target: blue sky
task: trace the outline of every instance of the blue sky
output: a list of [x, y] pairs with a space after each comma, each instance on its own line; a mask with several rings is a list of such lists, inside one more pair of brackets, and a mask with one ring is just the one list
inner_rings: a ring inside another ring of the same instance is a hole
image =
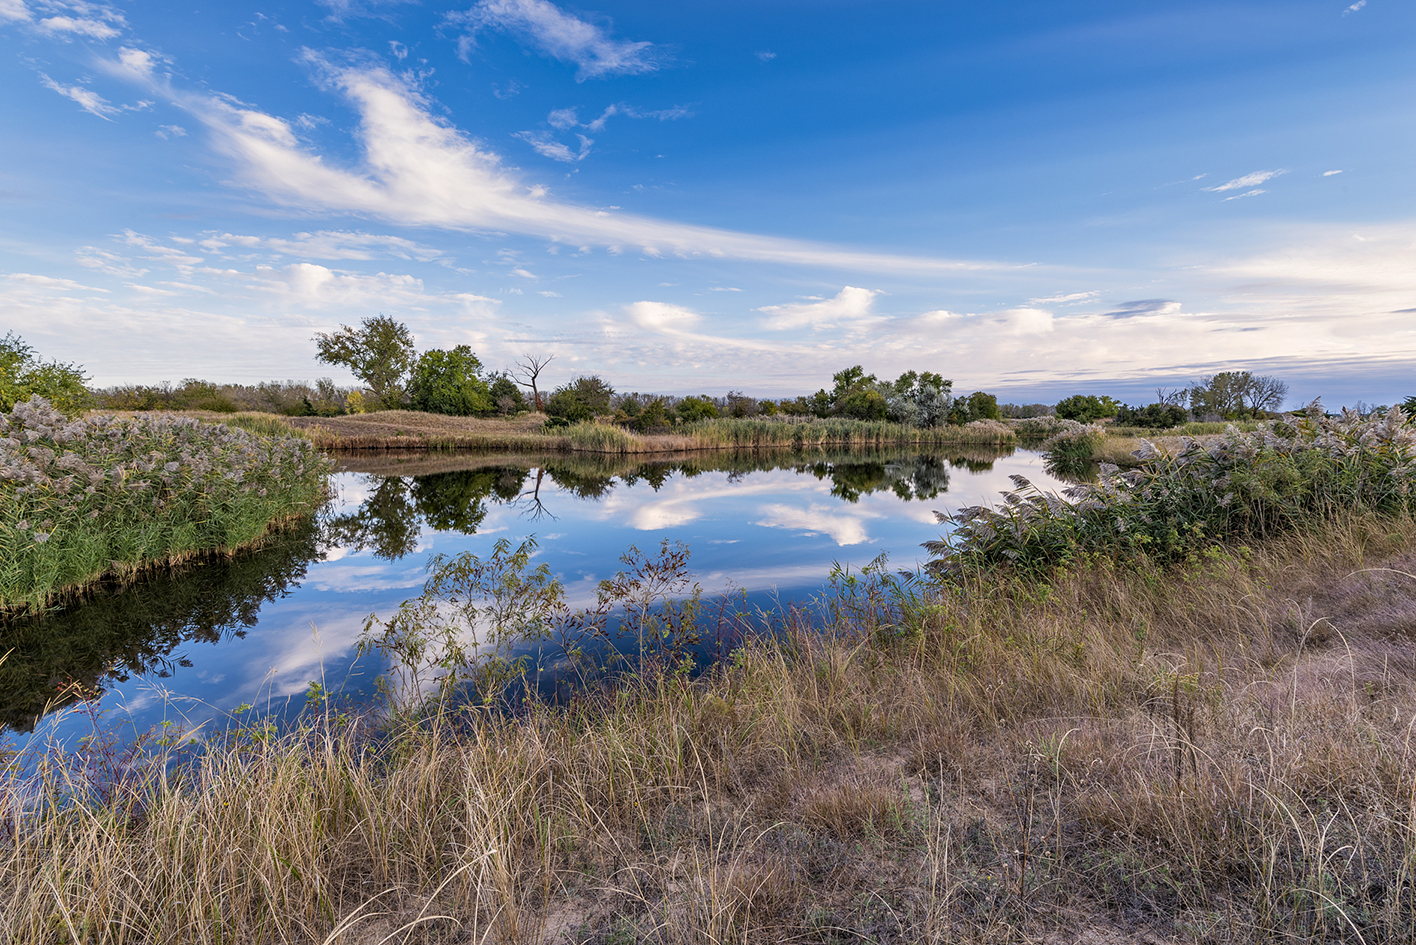
[[792, 394], [816, 388], [849, 363], [885, 376], [916, 367], [1022, 402], [1087, 391], [1137, 400], [1220, 369], [1249, 369], [1287, 378], [1293, 400], [1386, 402], [1416, 392], [1416, 68], [1416, 5], [1391, 0], [1192, 3], [552, 3], [547, 0], [274, 2], [103, 4], [76, 0], [0, 0], [0, 330], [15, 330], [47, 356], [85, 364], [97, 383], [308, 378], [330, 372], [315, 362], [311, 334], [382, 312], [407, 321], [422, 348], [468, 343], [494, 368], [526, 352], [554, 355], [552, 383], [593, 370], [622, 389]]

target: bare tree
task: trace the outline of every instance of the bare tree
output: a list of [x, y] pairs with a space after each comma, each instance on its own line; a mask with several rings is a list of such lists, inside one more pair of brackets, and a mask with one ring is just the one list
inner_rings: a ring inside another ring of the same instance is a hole
[[1168, 389], [1158, 387], [1156, 390], [1156, 402], [1162, 404], [1169, 406], [1177, 406], [1184, 407], [1188, 398], [1188, 392], [1186, 388]]
[[1271, 376], [1260, 376], [1252, 379], [1249, 392], [1250, 406], [1256, 411], [1275, 411], [1280, 408], [1288, 393], [1288, 385], [1277, 377]]
[[544, 357], [535, 355], [527, 354], [517, 361], [513, 370], [508, 373], [520, 384], [528, 387], [532, 390], [534, 409], [541, 412], [544, 408], [542, 400], [537, 387], [537, 379], [539, 375], [550, 362], [554, 360], [554, 355]]

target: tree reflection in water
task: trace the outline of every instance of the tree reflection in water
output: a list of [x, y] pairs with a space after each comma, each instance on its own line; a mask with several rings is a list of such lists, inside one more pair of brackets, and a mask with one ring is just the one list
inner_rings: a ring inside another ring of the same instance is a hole
[[0, 665], [0, 726], [27, 733], [44, 713], [96, 693], [112, 681], [126, 681], [133, 675], [167, 677], [186, 661], [171, 655], [181, 644], [244, 637], [265, 602], [287, 595], [304, 577], [310, 563], [323, 558], [318, 525], [309, 519], [274, 535], [263, 548], [226, 559], [211, 560], [179, 572], [158, 572], [126, 585], [105, 587], [74, 604], [41, 616], [0, 621], [0, 652], [9, 651]]

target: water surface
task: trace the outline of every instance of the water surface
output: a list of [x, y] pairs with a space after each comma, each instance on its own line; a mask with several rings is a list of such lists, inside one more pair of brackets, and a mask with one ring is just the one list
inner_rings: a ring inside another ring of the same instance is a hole
[[[926, 560], [919, 543], [941, 533], [933, 512], [996, 500], [1017, 473], [1047, 488], [1059, 488], [1036, 453], [859, 452], [767, 454], [711, 453], [640, 460], [503, 455], [346, 458], [330, 504], [317, 519], [283, 534], [260, 551], [107, 591], [57, 614], [0, 628], [0, 652], [11, 651], [0, 667], [0, 726], [27, 733], [46, 709], [74, 701], [81, 692], [103, 694], [96, 704], [110, 717], [142, 731], [165, 720], [200, 726], [243, 704], [281, 713], [302, 703], [312, 681], [346, 693], [368, 693], [380, 668], [371, 658], [356, 659], [355, 648], [369, 613], [390, 614], [421, 591], [430, 555], [466, 552], [486, 556], [497, 539], [537, 540], [537, 557], [565, 582], [571, 604], [592, 602], [599, 581], [616, 572], [621, 553], [631, 546], [653, 552], [664, 539], [688, 545], [695, 578], [707, 594], [740, 588], [756, 606], [804, 600], [820, 593], [834, 565], [860, 568], [885, 553], [892, 567], [913, 568]], [[45, 738], [80, 732], [82, 721], [58, 712], [39, 723]]]

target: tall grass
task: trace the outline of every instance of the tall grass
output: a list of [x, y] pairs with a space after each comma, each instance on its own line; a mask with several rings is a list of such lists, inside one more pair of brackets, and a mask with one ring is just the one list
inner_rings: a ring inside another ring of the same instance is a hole
[[225, 553], [259, 540], [273, 524], [311, 513], [324, 499], [328, 465], [304, 439], [262, 436], [182, 418], [144, 416], [127, 419], [97, 416], [71, 422], [38, 397], [0, 417], [0, 609], [36, 608], [106, 576], [120, 576], [204, 553]]
[[795, 418], [788, 419], [756, 418], [718, 418], [693, 424], [687, 431], [694, 444], [701, 447], [784, 447], [796, 449], [835, 446], [877, 447], [891, 445], [990, 445], [1015, 443], [1017, 437], [1007, 425], [994, 421], [977, 421], [961, 426], [917, 427], [883, 421], [866, 421], [837, 418]]
[[791, 609], [770, 617], [773, 630], [694, 683], [672, 674], [646, 675], [557, 708], [533, 704], [513, 713], [448, 705], [382, 732], [323, 703], [282, 734], [255, 722], [206, 740], [195, 764], [172, 736], [128, 751], [100, 737], [42, 755], [30, 777], [11, 767], [0, 784], [0, 940], [31, 943], [401, 942], [1162, 941], [1402, 942], [1416, 940], [1416, 763], [1407, 725], [1416, 710], [1416, 667], [1391, 628], [1412, 616], [1410, 579], [1378, 570], [1416, 551], [1416, 521], [1349, 514], [1240, 553], [1216, 554], [1172, 570], [1078, 565], [1044, 584], [971, 576], [942, 596], [883, 571], [842, 575], [823, 631]]

